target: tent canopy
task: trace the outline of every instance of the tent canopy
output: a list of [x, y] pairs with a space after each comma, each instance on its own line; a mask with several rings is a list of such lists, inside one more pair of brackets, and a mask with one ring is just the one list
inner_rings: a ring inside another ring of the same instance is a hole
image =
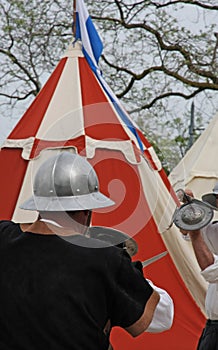
[[201, 199], [201, 196], [206, 193], [211, 192], [218, 178], [217, 156], [216, 151], [218, 148], [218, 139], [217, 135], [218, 125], [218, 114], [216, 114], [208, 126], [189, 150], [183, 158], [178, 164], [172, 171], [169, 176], [169, 179], [174, 189], [174, 190], [189, 188], [193, 191], [196, 198]]

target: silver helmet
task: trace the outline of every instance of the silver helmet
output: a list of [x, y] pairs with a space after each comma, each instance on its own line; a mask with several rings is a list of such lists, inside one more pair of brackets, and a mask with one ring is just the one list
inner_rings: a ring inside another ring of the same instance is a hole
[[98, 180], [96, 173], [93, 168], [84, 157], [65, 151], [46, 160], [39, 168], [34, 179], [33, 192], [33, 196], [23, 203], [20, 207], [22, 209], [42, 211], [67, 211], [88, 210], [110, 206], [114, 204], [114, 202], [100, 192]]
[[213, 192], [211, 193], [204, 194], [202, 197], [203, 202], [205, 202], [210, 205], [213, 209], [218, 209], [217, 207], [217, 203], [216, 199], [218, 194], [218, 183], [217, 181], [213, 189]]

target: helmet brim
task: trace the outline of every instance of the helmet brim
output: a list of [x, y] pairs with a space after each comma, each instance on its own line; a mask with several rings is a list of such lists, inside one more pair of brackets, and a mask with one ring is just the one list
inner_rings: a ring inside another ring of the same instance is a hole
[[32, 196], [22, 204], [20, 206], [21, 209], [35, 211], [70, 211], [89, 210], [107, 207], [115, 204], [116, 203], [104, 195], [100, 192], [92, 192], [94, 193], [76, 196], [46, 197]]

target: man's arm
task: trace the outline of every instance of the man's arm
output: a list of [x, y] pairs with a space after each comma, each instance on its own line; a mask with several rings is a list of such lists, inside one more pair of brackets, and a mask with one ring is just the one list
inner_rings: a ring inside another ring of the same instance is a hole
[[156, 286], [149, 280], [147, 280], [152, 287], [154, 291], [146, 305], [144, 312], [141, 318], [134, 324], [126, 329], [130, 334], [134, 336], [140, 335], [144, 331], [151, 333], [159, 333], [171, 329], [174, 317], [174, 306], [173, 301], [169, 294], [163, 289]]
[[154, 285], [150, 280], [149, 283], [155, 291], [159, 293], [160, 297], [160, 299], [155, 310], [152, 320], [149, 326], [146, 330], [146, 332], [155, 333], [163, 332], [164, 331], [169, 330], [172, 326], [173, 321], [174, 317], [174, 304], [172, 299], [168, 293], [163, 289]]
[[150, 297], [145, 306], [144, 311], [141, 317], [132, 325], [126, 328], [127, 332], [131, 334], [134, 337], [138, 336], [146, 330], [150, 324], [152, 320], [155, 310], [160, 299], [160, 298], [159, 294], [155, 291], [154, 290]]
[[119, 297], [115, 306], [117, 319], [113, 320], [114, 325], [120, 326], [129, 332], [134, 337], [135, 337], [146, 331], [154, 333], [155, 332], [162, 332], [168, 329], [172, 326], [174, 311], [173, 301], [166, 291], [156, 286], [150, 281], [143, 277], [143, 268], [141, 262], [131, 262], [131, 258], [124, 253], [123, 251], [123, 262], [116, 285], [116, 293]]
[[210, 251], [203, 238], [200, 230], [196, 230], [198, 231], [190, 231], [189, 234], [195, 254], [196, 258], [201, 269], [202, 270], [206, 269], [206, 268], [214, 263], [214, 256], [211, 251]]
[[[206, 268], [214, 263], [214, 257], [204, 240], [200, 230], [190, 231], [188, 231], [180, 230], [183, 235], [189, 235], [189, 236], [191, 240], [195, 255], [198, 263], [201, 269], [202, 270], [206, 269]], [[193, 190], [187, 189], [186, 188], [185, 193], [194, 199], [194, 195], [192, 191]]]

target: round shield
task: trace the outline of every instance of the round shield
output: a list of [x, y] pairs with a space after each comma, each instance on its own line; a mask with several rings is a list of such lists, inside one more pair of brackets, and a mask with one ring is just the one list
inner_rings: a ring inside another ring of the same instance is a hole
[[193, 199], [191, 203], [187, 203], [176, 209], [173, 219], [174, 224], [181, 229], [187, 231], [191, 231], [198, 230], [204, 227], [205, 226], [212, 220], [213, 216], [213, 210], [208, 206], [202, 202], [197, 200]]
[[88, 228], [87, 234], [89, 237], [101, 240], [115, 246], [118, 246], [127, 250], [128, 254], [132, 257], [136, 254], [138, 250], [138, 246], [135, 240], [128, 235], [118, 230], [106, 227], [98, 226], [93, 226]]
[[217, 194], [213, 193], [208, 193], [210, 194], [206, 194], [202, 196], [202, 201], [207, 205], [212, 208], [212, 209], [217, 211], [218, 209], [217, 204], [217, 200], [216, 198]]

